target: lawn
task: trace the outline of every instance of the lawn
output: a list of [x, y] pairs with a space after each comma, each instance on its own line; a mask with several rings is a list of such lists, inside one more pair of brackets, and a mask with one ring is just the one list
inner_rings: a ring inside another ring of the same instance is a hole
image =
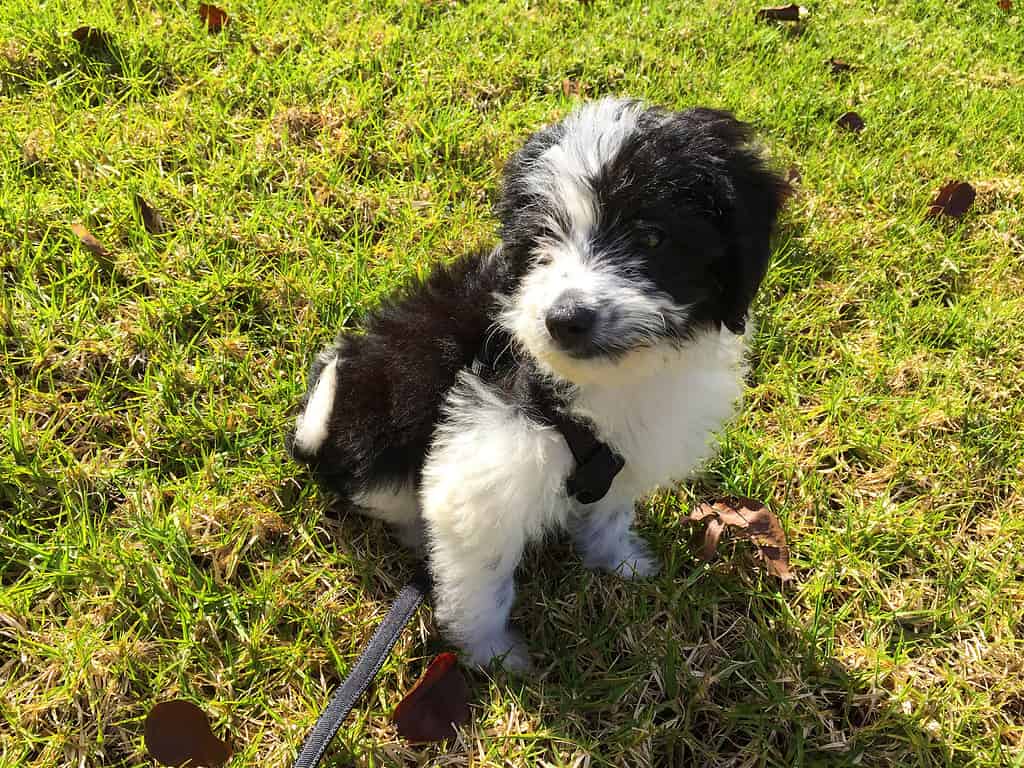
[[[231, 766], [284, 766], [412, 568], [380, 525], [330, 514], [329, 501], [286, 456], [282, 445], [315, 350], [395, 287], [447, 259], [494, 241], [493, 201], [501, 163], [527, 133], [593, 95], [629, 94], [675, 108], [697, 104], [728, 108], [756, 126], [774, 165], [799, 172], [757, 311], [749, 397], [703, 479], [645, 502], [640, 523], [666, 564], [662, 576], [636, 585], [584, 571], [564, 541], [529, 556], [515, 616], [528, 635], [539, 671], [531, 677], [470, 673], [473, 718], [457, 744], [414, 748], [399, 740], [388, 714], [432, 656], [446, 647], [423, 609], [331, 752], [330, 766], [1024, 766], [1024, 1], [815, 2], [798, 25], [757, 21], [756, 4], [723, 2], [419, 2], [223, 0], [231, 19], [219, 35], [208, 32], [193, 1], [3, 0], [0, 16], [0, 766], [148, 766], [141, 725], [154, 702], [179, 696], [199, 703], [237, 748]], [[730, 543], [706, 566], [686, 515], [695, 502], [726, 491], [760, 497], [779, 514], [790, 539], [797, 582], [781, 587], [745, 543]], [[970, 181], [978, 197], [962, 220], [927, 218], [929, 200], [950, 179]], [[85, 225], [106, 250], [84, 249], [71, 226]], [[137, 195], [162, 216], [162, 228], [144, 226]], [[835, 124], [850, 109], [866, 122], [859, 134]], [[84, 24], [99, 30], [78, 43], [70, 33]], [[832, 56], [854, 66], [835, 73]]]

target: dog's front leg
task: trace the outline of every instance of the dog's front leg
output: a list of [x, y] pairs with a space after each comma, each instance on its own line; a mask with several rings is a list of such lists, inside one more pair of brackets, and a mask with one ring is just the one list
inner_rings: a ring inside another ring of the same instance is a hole
[[528, 665], [526, 646], [506, 625], [514, 597], [513, 575], [527, 543], [540, 537], [545, 529], [562, 524], [567, 509], [563, 482], [572, 465], [572, 456], [562, 437], [553, 429], [541, 427], [467, 374], [449, 397], [446, 421], [439, 427], [424, 466], [420, 490], [420, 502], [427, 533], [429, 558], [435, 585], [435, 615], [446, 632], [463, 650], [471, 663], [484, 665], [500, 657], [506, 667], [522, 669]]
[[485, 666], [495, 659], [511, 670], [522, 670], [529, 667], [529, 658], [526, 644], [519, 635], [508, 628], [508, 619], [515, 595], [514, 572], [523, 549], [514, 545], [499, 554], [490, 548], [474, 547], [449, 537], [432, 535], [431, 566], [434, 578], [435, 616], [448, 635], [463, 649], [468, 664]]
[[617, 498], [610, 495], [594, 504], [580, 507], [572, 523], [573, 538], [587, 568], [612, 572], [631, 579], [644, 578], [657, 574], [660, 569], [660, 565], [646, 542], [631, 528], [635, 519], [633, 498]]

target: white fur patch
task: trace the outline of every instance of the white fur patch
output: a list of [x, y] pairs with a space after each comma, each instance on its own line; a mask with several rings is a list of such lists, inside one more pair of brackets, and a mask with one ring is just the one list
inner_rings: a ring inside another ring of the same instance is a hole
[[316, 453], [328, 435], [328, 424], [334, 403], [338, 360], [333, 356], [323, 368], [313, 393], [302, 413], [298, 416], [294, 441], [296, 446], [307, 453]]
[[615, 158], [622, 145], [635, 130], [641, 107], [630, 102], [608, 98], [589, 103], [568, 117], [564, 123], [564, 135], [558, 143], [548, 149], [540, 158], [540, 168], [531, 178], [534, 194], [565, 217], [549, 216], [548, 224], [559, 240], [583, 246], [599, 222], [599, 213], [590, 180]]
[[586, 565], [640, 578], [657, 572], [657, 562], [641, 538], [632, 531], [634, 500], [693, 472], [712, 452], [715, 435], [732, 415], [743, 388], [745, 340], [724, 330], [704, 333], [683, 346], [664, 344], [639, 350], [620, 360], [605, 377], [578, 385], [571, 412], [594, 421], [598, 435], [625, 458], [626, 463], [603, 500], [583, 508], [566, 496], [564, 482], [575, 464], [563, 437], [552, 428], [537, 425], [466, 370], [462, 372], [447, 401], [445, 419], [438, 428], [424, 468], [420, 499], [429, 539], [430, 557], [435, 580], [436, 618], [467, 653], [470, 663], [486, 664], [492, 657], [506, 655], [505, 666], [522, 666], [528, 663], [524, 644], [506, 627], [514, 591], [513, 575], [526, 545], [556, 526], [570, 526]]
[[382, 520], [388, 523], [399, 526], [415, 524], [419, 516], [417, 497], [410, 486], [403, 486], [397, 489], [383, 488], [366, 491], [353, 496], [352, 501], [365, 510], [368, 515]]
[[627, 463], [611, 487], [616, 497], [637, 499], [662, 486], [684, 479], [713, 453], [716, 435], [735, 412], [744, 390], [746, 339], [723, 329], [718, 331], [707, 331], [681, 346], [665, 344], [640, 350], [627, 356], [606, 376], [578, 387], [572, 410], [595, 423], [599, 435], [622, 455]]

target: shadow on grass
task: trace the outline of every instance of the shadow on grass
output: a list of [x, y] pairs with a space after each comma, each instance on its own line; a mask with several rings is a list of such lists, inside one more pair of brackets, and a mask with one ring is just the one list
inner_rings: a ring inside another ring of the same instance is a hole
[[[469, 726], [469, 741], [525, 743], [541, 758], [557, 764], [560, 756], [584, 753], [592, 766], [843, 766], [965, 766], [978, 763], [944, 742], [939, 724], [928, 724], [904, 712], [866, 672], [848, 669], [829, 650], [835, 641], [822, 618], [818, 626], [805, 626], [789, 604], [795, 599], [772, 581], [759, 582], [749, 553], [740, 546], [709, 567], [697, 561], [689, 544], [678, 541], [679, 530], [649, 530], [667, 567], [663, 575], [635, 584], [583, 570], [567, 541], [558, 540], [528, 554], [520, 570], [514, 624], [529, 640], [536, 670], [528, 677], [471, 671], [469, 675], [475, 722]], [[362, 587], [375, 599], [388, 604], [412, 571], [414, 559], [389, 540], [380, 526], [354, 514], [337, 517], [335, 539], [352, 559]], [[529, 732], [497, 737], [488, 723], [509, 709], [518, 710], [531, 725]], [[375, 764], [376, 745], [359, 745], [357, 757], [336, 743], [332, 766]], [[451, 648], [436, 631], [413, 664], [416, 674], [431, 656]], [[420, 764], [437, 756], [437, 746], [414, 749]], [[446, 761], [459, 753], [458, 746], [448, 746]]]

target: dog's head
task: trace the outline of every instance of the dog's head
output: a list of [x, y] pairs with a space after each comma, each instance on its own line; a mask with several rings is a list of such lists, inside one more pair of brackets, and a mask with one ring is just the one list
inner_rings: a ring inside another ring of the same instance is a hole
[[578, 384], [601, 375], [611, 366], [626, 364], [632, 353], [666, 342], [682, 343], [701, 328], [724, 326], [736, 333], [742, 333], [748, 309], [764, 276], [769, 258], [769, 239], [788, 187], [748, 145], [750, 129], [726, 112], [704, 109], [668, 113], [633, 101], [607, 99], [586, 105], [562, 121], [533, 135], [507, 165], [499, 211], [503, 252], [522, 276], [516, 291], [506, 299], [500, 320], [521, 346], [556, 376]]

